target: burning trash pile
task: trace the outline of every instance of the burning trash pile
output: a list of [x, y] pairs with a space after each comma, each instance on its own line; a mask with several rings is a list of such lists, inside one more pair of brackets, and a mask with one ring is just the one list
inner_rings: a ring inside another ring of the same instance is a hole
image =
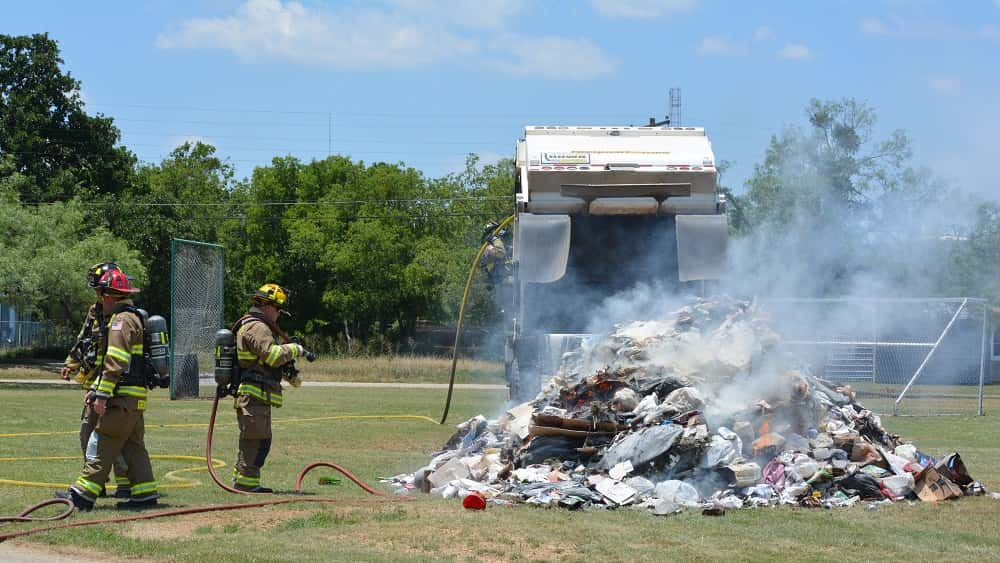
[[564, 356], [557, 373], [550, 377], [535, 400], [510, 409], [497, 422], [478, 416], [462, 423], [441, 452], [416, 473], [393, 478], [399, 493], [414, 489], [441, 496], [462, 498], [468, 507], [517, 502], [570, 508], [636, 506], [662, 515], [688, 507], [718, 514], [730, 509], [782, 504], [822, 507], [850, 506], [858, 502], [890, 502], [905, 498], [932, 501], [985, 492], [968, 474], [958, 453], [935, 460], [883, 429], [879, 417], [856, 402], [852, 389], [812, 376], [796, 358], [780, 350], [781, 337], [769, 328], [766, 312], [750, 302], [702, 300], [673, 312], [667, 320], [631, 322], [617, 326], [613, 333]]

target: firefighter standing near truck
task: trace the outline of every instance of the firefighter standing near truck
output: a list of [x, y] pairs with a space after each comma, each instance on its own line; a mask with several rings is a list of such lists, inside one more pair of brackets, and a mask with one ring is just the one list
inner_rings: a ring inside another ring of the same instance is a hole
[[[61, 378], [68, 381], [72, 378], [76, 382], [84, 389], [84, 401], [79, 434], [81, 449], [86, 461], [87, 446], [98, 418], [92, 407], [95, 391], [94, 386], [104, 360], [106, 319], [103, 313], [100, 296], [97, 291], [100, 278], [111, 269], [119, 269], [114, 262], [104, 262], [93, 265], [87, 272], [87, 284], [97, 295], [97, 299], [88, 311], [75, 345], [66, 358], [60, 373]], [[130, 483], [126, 464], [123, 457], [119, 455], [115, 460], [113, 465], [116, 487], [115, 498], [126, 498], [130, 497]], [[103, 487], [100, 496], [105, 496]]]
[[512, 284], [512, 260], [510, 254], [509, 232], [505, 229], [498, 230], [499, 223], [492, 221], [485, 226], [481, 238], [481, 243], [486, 245], [479, 264], [485, 275], [486, 284], [490, 288], [497, 284]]
[[147, 400], [146, 371], [146, 359], [144, 355], [144, 322], [129, 296], [140, 291], [133, 287], [125, 274], [116, 268], [104, 273], [97, 282], [97, 289], [103, 311], [111, 316], [107, 322], [107, 335], [99, 354], [103, 354], [104, 360], [94, 386], [94, 397], [91, 407], [98, 417], [97, 422], [88, 444], [83, 471], [66, 493], [56, 493], [57, 497], [70, 499], [79, 510], [91, 510], [107, 479], [115, 459], [121, 454], [128, 465], [131, 484], [129, 501], [116, 503], [118, 508], [143, 509], [157, 506], [158, 494], [149, 456], [144, 444], [144, 412]]
[[296, 371], [286, 369], [294, 364], [295, 359], [308, 354], [300, 344], [290, 341], [277, 324], [279, 315], [291, 316], [287, 311], [289, 292], [277, 284], [267, 283], [251, 295], [252, 306], [247, 314], [237, 321], [232, 331], [235, 335], [238, 362], [240, 367], [240, 382], [236, 392], [235, 408], [240, 432], [237, 461], [234, 467], [234, 487], [240, 490], [259, 493], [271, 493], [272, 489], [261, 486], [261, 471], [271, 447], [271, 408], [282, 406], [282, 378], [297, 388], [301, 383]]

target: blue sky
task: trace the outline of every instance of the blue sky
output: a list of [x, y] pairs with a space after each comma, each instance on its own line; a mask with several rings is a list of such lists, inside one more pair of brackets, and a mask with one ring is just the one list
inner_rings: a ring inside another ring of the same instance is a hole
[[910, 0], [801, 2], [797, 1], [629, 0], [528, 1], [516, 0], [413, 0], [325, 1], [249, 0], [74, 2], [39, 0], [5, 4], [0, 32], [10, 34], [46, 32], [59, 41], [68, 70], [82, 82], [87, 109], [114, 117], [127, 143], [143, 160], [157, 162], [182, 140], [200, 139], [217, 146], [244, 177], [276, 155], [292, 154], [307, 160], [335, 153], [366, 161], [404, 161], [433, 177], [460, 169], [466, 152], [477, 152], [489, 160], [509, 155], [525, 124], [643, 124], [648, 117], [666, 115], [668, 89], [681, 87], [683, 125], [706, 127], [718, 158], [736, 163], [724, 183], [739, 188], [761, 158], [770, 136], [787, 123], [804, 123], [803, 109], [811, 97], [829, 99], [851, 96], [868, 102], [879, 112], [879, 133], [906, 128], [914, 142], [916, 160], [955, 185], [1000, 199], [995, 163], [1000, 162], [1000, 0], [934, 1]]

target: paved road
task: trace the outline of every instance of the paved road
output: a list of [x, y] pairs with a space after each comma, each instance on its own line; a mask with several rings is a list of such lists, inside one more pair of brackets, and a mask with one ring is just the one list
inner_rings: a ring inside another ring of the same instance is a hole
[[[447, 389], [448, 385], [441, 383], [390, 383], [356, 382], [303, 381], [303, 386], [308, 387], [372, 388], [411, 389]], [[54, 386], [69, 385], [75, 385], [75, 383], [63, 381], [59, 379], [0, 379], [0, 384], [50, 385]], [[478, 390], [506, 390], [508, 386], [501, 384], [456, 384], [455, 389]], [[203, 377], [200, 381], [201, 386], [209, 387], [214, 386], [214, 380]]]

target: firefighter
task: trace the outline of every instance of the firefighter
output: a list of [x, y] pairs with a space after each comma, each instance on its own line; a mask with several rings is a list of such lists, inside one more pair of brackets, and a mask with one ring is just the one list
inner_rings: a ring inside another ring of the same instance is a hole
[[146, 362], [143, 356], [143, 321], [129, 296], [140, 291], [133, 287], [125, 274], [116, 268], [103, 274], [98, 281], [97, 288], [102, 310], [111, 317], [107, 320], [107, 335], [100, 351], [104, 360], [94, 386], [94, 397], [91, 407], [98, 417], [90, 442], [82, 472], [66, 493], [56, 493], [57, 497], [70, 499], [79, 510], [91, 511], [110, 472], [113, 461], [121, 454], [128, 465], [131, 482], [130, 497], [128, 501], [116, 503], [118, 508], [139, 509], [155, 507], [159, 496], [148, 453], [144, 444], [144, 412], [147, 400], [146, 373]]
[[509, 252], [510, 246], [506, 229], [497, 230], [500, 224], [494, 221], [485, 226], [481, 239], [481, 244], [487, 244], [478, 266], [485, 272], [487, 286], [491, 288], [498, 283], [511, 283], [512, 263]]
[[301, 380], [282, 367], [289, 366], [297, 358], [307, 355], [305, 349], [296, 342], [284, 342], [287, 338], [276, 323], [280, 315], [291, 316], [287, 311], [289, 292], [277, 284], [267, 283], [252, 294], [250, 311], [234, 325], [233, 331], [236, 336], [237, 355], [240, 367], [240, 384], [236, 393], [235, 409], [240, 432], [237, 461], [234, 467], [234, 487], [241, 490], [260, 493], [271, 493], [272, 489], [261, 486], [261, 471], [271, 447], [271, 408], [282, 406], [282, 377], [295, 387], [301, 386]]
[[[97, 293], [97, 298], [88, 311], [76, 343], [65, 360], [59, 376], [64, 380], [72, 379], [79, 383], [84, 390], [84, 400], [79, 434], [81, 449], [86, 462], [87, 447], [98, 418], [91, 405], [95, 395], [96, 387], [95, 383], [103, 362], [103, 351], [105, 347], [105, 319], [101, 305], [100, 295], [97, 291], [100, 278], [111, 269], [119, 269], [114, 262], [104, 262], [93, 265], [87, 272], [87, 285]], [[113, 465], [116, 487], [114, 497], [119, 498], [130, 498], [130, 485], [126, 463], [120, 454], [115, 460]], [[105, 496], [105, 491], [103, 487], [99, 496]]]

